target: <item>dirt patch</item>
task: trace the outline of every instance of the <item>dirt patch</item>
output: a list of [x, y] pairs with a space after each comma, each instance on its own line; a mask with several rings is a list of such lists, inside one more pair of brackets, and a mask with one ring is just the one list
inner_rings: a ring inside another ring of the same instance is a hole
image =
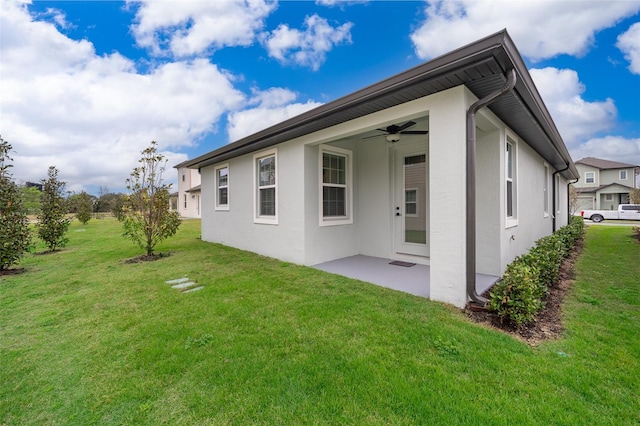
[[[475, 322], [504, 332], [524, 341], [532, 346], [536, 346], [543, 341], [560, 338], [563, 332], [562, 313], [563, 304], [567, 293], [574, 284], [574, 265], [583, 248], [583, 240], [581, 239], [576, 244], [570, 256], [564, 260], [560, 268], [559, 281], [554, 285], [550, 287], [547, 295], [544, 300], [545, 307], [533, 322], [518, 328], [511, 324], [503, 324], [495, 314], [484, 311], [473, 311], [469, 309], [464, 310], [468, 317]], [[488, 292], [482, 295], [488, 298]]]
[[123, 263], [128, 264], [134, 264], [138, 263], [149, 262], [159, 260], [168, 257], [172, 254], [168, 253], [156, 253], [158, 254], [144, 255], [138, 256], [134, 258], [124, 260]]
[[26, 272], [26, 268], [10, 268], [12, 269], [8, 269], [0, 270], [0, 276], [8, 276], [19, 275]]

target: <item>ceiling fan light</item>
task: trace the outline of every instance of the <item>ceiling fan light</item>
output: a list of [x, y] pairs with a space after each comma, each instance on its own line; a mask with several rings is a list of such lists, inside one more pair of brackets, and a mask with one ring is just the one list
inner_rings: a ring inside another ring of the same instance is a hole
[[398, 142], [400, 138], [400, 134], [389, 134], [385, 137], [388, 142], [392, 142], [393, 143]]

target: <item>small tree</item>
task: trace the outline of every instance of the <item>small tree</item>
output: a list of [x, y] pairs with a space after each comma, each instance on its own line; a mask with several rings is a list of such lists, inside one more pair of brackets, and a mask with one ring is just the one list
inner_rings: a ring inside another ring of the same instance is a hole
[[43, 192], [41, 198], [41, 212], [38, 216], [37, 232], [39, 237], [44, 241], [48, 248], [52, 251], [65, 246], [69, 239], [65, 237], [71, 221], [66, 216], [67, 210], [64, 195], [64, 189], [67, 183], [57, 180], [58, 170], [52, 165], [48, 170], [48, 179], [41, 181], [43, 185]]
[[146, 250], [146, 255], [151, 256], [157, 243], [175, 234], [181, 222], [178, 213], [169, 211], [170, 185], [163, 184], [162, 175], [167, 165], [163, 155], [157, 152], [157, 142], [152, 141], [150, 146], [141, 152], [142, 156], [139, 161], [141, 165], [133, 169], [131, 175], [126, 181], [126, 186], [129, 192], [124, 201], [123, 214], [124, 236], [132, 240], [142, 248]]
[[77, 199], [76, 208], [76, 217], [84, 226], [88, 223], [91, 218], [91, 215], [93, 211], [93, 197], [82, 190]]
[[580, 199], [579, 199], [577, 190], [574, 185], [569, 185], [569, 212], [571, 216], [575, 215], [580, 205]]
[[640, 204], [640, 188], [633, 188], [630, 192], [630, 203], [633, 204]]
[[13, 159], [8, 154], [12, 147], [9, 143], [3, 140], [0, 135], [0, 272], [7, 269], [18, 261], [28, 249], [31, 241], [31, 235], [26, 211], [24, 207], [21, 192], [8, 171], [13, 165], [7, 163]]

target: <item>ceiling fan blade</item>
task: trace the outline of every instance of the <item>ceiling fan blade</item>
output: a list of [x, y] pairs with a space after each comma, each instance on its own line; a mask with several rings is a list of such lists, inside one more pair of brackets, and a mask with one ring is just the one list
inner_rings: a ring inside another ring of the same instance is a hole
[[407, 131], [400, 132], [401, 134], [420, 135], [428, 134], [430, 132], [427, 130], [420, 130], [410, 131], [411, 130]]
[[406, 129], [415, 125], [417, 123], [413, 121], [410, 121], [400, 126], [395, 126], [397, 127], [396, 132], [401, 132]]

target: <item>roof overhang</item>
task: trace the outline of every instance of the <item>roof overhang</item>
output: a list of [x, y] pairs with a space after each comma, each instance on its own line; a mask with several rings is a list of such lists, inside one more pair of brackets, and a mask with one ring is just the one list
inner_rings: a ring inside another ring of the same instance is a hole
[[502, 87], [506, 82], [505, 72], [515, 70], [517, 83], [513, 90], [497, 99], [488, 108], [521, 137], [556, 170], [565, 170], [561, 173], [568, 179], [579, 179], [579, 173], [523, 61], [506, 29], [370, 86], [265, 129], [184, 163], [189, 168], [200, 168], [256, 151], [305, 135], [464, 84], [478, 99]]

